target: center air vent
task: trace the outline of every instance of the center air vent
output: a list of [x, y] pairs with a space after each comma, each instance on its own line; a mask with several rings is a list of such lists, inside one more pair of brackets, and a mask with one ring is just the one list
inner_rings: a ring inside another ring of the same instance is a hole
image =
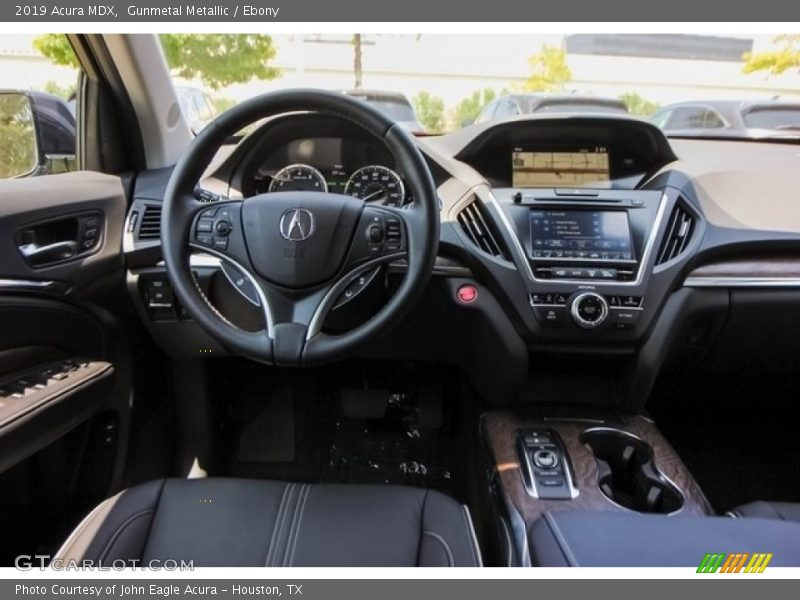
[[458, 213], [457, 219], [463, 231], [473, 244], [485, 253], [508, 260], [510, 259], [502, 244], [501, 238], [489, 223], [486, 217], [484, 208], [479, 200], [474, 199]]
[[156, 205], [149, 205], [145, 207], [138, 233], [139, 240], [156, 239], [160, 238], [161, 224], [161, 207]]
[[686, 249], [692, 237], [695, 226], [695, 219], [679, 199], [670, 216], [669, 220], [656, 262], [658, 266], [674, 259], [681, 255]]

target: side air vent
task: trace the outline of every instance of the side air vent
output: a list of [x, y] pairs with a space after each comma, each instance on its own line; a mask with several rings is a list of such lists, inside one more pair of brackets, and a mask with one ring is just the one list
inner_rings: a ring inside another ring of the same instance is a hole
[[666, 231], [657, 258], [656, 264], [660, 265], [670, 261], [681, 255], [686, 249], [692, 237], [695, 226], [695, 219], [679, 199], [670, 216]]
[[160, 226], [161, 214], [161, 207], [156, 205], [149, 205], [145, 207], [138, 233], [138, 239], [142, 240], [155, 239], [160, 238], [161, 224]]
[[501, 238], [487, 219], [481, 201], [474, 199], [458, 213], [457, 219], [463, 231], [473, 244], [485, 253], [508, 260], [510, 258], [502, 243]]

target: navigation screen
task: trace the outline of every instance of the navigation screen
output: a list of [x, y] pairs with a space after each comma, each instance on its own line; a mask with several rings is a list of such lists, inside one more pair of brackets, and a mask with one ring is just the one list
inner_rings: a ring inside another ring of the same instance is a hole
[[605, 147], [599, 146], [588, 148], [580, 148], [572, 150], [561, 150], [545, 151], [514, 148], [512, 152], [512, 186], [516, 188], [551, 187], [582, 187], [605, 184], [610, 181], [609, 155]]
[[533, 210], [530, 212], [531, 234], [531, 257], [536, 258], [598, 260], [633, 260], [634, 258], [627, 212], [620, 211], [557, 210], [553, 211]]

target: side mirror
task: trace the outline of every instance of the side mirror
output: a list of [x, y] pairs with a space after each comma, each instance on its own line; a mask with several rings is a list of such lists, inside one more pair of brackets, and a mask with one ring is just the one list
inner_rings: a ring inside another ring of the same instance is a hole
[[22, 177], [35, 174], [39, 163], [39, 156], [35, 123], [32, 104], [26, 95], [19, 93], [0, 93], [0, 178]]
[[66, 102], [55, 96], [39, 92], [14, 92], [0, 92], [0, 178], [32, 176], [76, 170], [76, 127], [74, 115]]

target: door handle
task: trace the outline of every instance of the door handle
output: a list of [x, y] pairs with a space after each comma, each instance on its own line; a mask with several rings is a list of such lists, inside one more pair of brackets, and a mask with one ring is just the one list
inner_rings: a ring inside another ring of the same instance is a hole
[[35, 243], [25, 244], [18, 247], [24, 258], [32, 265], [39, 265], [56, 262], [68, 259], [76, 255], [77, 249], [77, 241], [70, 241], [57, 242], [40, 246]]

